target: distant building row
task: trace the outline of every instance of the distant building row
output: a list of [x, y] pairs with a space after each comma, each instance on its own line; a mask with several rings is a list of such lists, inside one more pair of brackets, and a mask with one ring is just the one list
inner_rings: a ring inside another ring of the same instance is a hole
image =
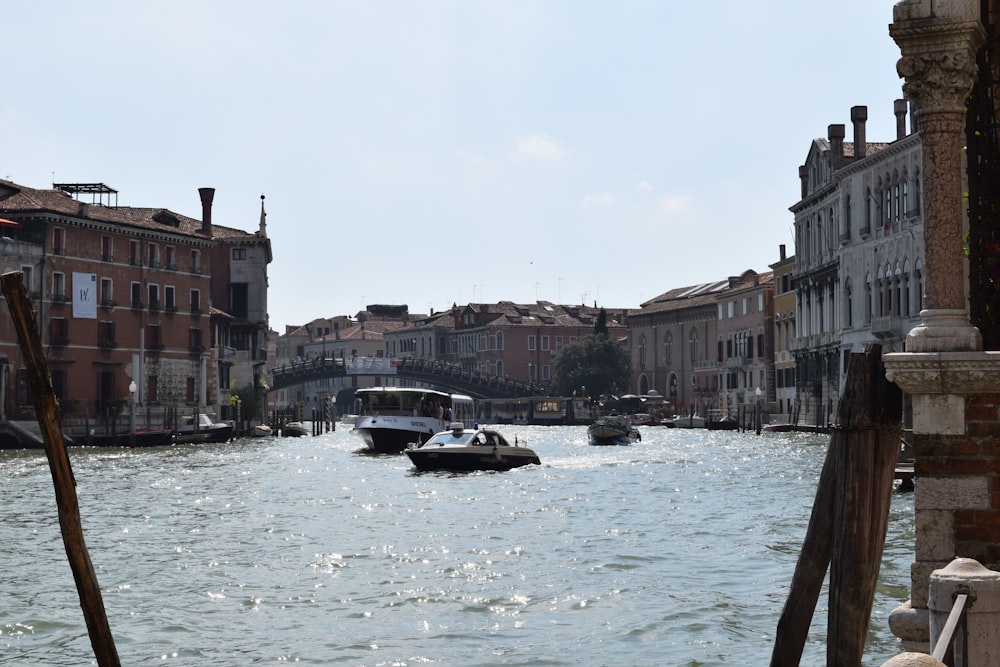
[[[796, 253], [789, 255], [781, 245], [777, 260], [763, 274], [752, 270], [716, 282], [673, 289], [643, 303], [639, 309], [608, 308], [610, 334], [628, 341], [635, 394], [657, 393], [673, 403], [677, 413], [734, 413], [739, 406], [762, 401], [773, 418], [824, 426], [833, 420], [850, 356], [872, 341], [881, 343], [885, 351], [900, 351], [907, 332], [918, 323], [923, 287], [923, 224], [921, 204], [921, 145], [916, 131], [907, 132], [908, 103], [895, 101], [896, 138], [889, 142], [868, 142], [865, 137], [866, 107], [851, 108], [854, 141], [847, 143], [845, 125], [830, 124], [826, 138], [812, 140], [804, 165], [799, 168], [801, 199], [793, 205]], [[275, 340], [275, 365], [312, 357], [413, 357], [446, 361], [485, 373], [544, 383], [551, 381], [555, 358], [565, 344], [592, 332], [597, 307], [502, 302], [495, 304], [471, 304], [428, 315], [411, 315], [404, 306], [373, 306], [353, 318], [320, 319], [288, 330]], [[403, 383], [393, 377], [353, 377], [311, 383], [275, 392], [271, 400], [278, 405], [314, 404], [343, 390], [376, 383]]]

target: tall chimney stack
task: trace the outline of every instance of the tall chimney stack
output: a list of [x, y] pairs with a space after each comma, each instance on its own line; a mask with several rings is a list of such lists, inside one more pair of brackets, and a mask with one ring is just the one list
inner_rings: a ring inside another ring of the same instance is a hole
[[908, 108], [908, 102], [904, 99], [898, 99], [894, 101], [894, 114], [896, 118], [896, 140], [903, 139], [906, 135], [906, 119]]
[[211, 237], [212, 233], [212, 205], [216, 188], [203, 187], [198, 189], [202, 204], [202, 226], [201, 230], [204, 235]]
[[846, 133], [845, 124], [832, 124], [828, 126], [828, 139], [830, 143], [832, 166], [834, 170], [838, 169], [843, 165], [844, 151], [843, 141]]
[[780, 244], [779, 247], [779, 254], [780, 260], [785, 260], [786, 258], [786, 248], [785, 244]]
[[861, 159], [865, 157], [867, 148], [866, 139], [867, 106], [855, 106], [851, 108], [851, 119], [853, 124], [854, 138], [854, 153], [855, 159]]

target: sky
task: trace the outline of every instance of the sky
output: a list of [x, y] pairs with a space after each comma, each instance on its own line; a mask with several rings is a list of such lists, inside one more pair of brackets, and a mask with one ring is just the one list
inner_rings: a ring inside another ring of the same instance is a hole
[[902, 96], [896, 65], [900, 52], [888, 33], [893, 2], [886, 0], [803, 1], [531, 0], [43, 0], [4, 3], [4, 83], [0, 97], [0, 176], [34, 189], [67, 182], [102, 182], [117, 190], [121, 206], [160, 207], [200, 219], [199, 187], [215, 187], [213, 223], [255, 232], [263, 193], [273, 253], [268, 290], [270, 326], [280, 332], [316, 318], [355, 314], [369, 304], [407, 304], [411, 313], [426, 313], [472, 302], [534, 301], [630, 308], [671, 289], [769, 269], [783, 244], [794, 253], [792, 205], [799, 199], [798, 171], [814, 138], [826, 138], [828, 124], [845, 124], [851, 142], [850, 107], [868, 106], [867, 140], [895, 139], [894, 100]]

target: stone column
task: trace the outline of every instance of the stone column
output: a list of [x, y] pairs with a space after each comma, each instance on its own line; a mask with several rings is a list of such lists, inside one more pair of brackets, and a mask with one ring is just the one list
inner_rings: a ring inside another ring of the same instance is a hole
[[963, 200], [963, 149], [965, 138], [965, 103], [977, 74], [976, 53], [985, 40], [978, 0], [904, 0], [895, 5], [889, 31], [903, 54], [897, 66], [906, 96], [915, 105], [915, 118], [923, 148], [923, 206], [925, 251], [924, 310], [920, 312], [921, 323], [908, 334], [904, 352], [883, 355], [888, 378], [912, 396], [916, 526], [915, 561], [911, 568], [911, 599], [890, 615], [890, 626], [908, 650], [927, 651], [929, 642], [928, 588], [931, 571], [945, 567], [956, 555], [967, 556], [996, 567], [996, 540], [985, 522], [1000, 521], [1000, 503], [994, 503], [990, 489], [1000, 482], [1000, 466], [994, 466], [994, 443], [1000, 434], [1000, 353], [982, 351], [981, 333], [970, 323], [962, 242], [967, 205]]
[[904, 0], [895, 6], [889, 32], [900, 48], [902, 56], [897, 65], [898, 74], [905, 79], [903, 91], [914, 104], [922, 144], [925, 259], [925, 294], [921, 322], [907, 336], [906, 351], [917, 352], [967, 351], [982, 349], [981, 334], [969, 321], [962, 241], [964, 231], [963, 174], [963, 155], [966, 101], [976, 76], [976, 52], [986, 39], [979, 17], [979, 0]]

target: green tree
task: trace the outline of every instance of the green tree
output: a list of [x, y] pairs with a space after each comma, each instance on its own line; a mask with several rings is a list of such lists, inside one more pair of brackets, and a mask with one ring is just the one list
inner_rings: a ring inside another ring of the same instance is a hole
[[607, 325], [607, 315], [603, 306], [600, 310], [595, 322], [594, 331], [595, 335], [603, 335], [607, 336], [609, 333]]
[[622, 393], [630, 384], [631, 371], [629, 354], [626, 346], [604, 334], [597, 334], [580, 337], [562, 349], [554, 364], [555, 377], [554, 384], [561, 395], [568, 396], [584, 387], [590, 396]]

